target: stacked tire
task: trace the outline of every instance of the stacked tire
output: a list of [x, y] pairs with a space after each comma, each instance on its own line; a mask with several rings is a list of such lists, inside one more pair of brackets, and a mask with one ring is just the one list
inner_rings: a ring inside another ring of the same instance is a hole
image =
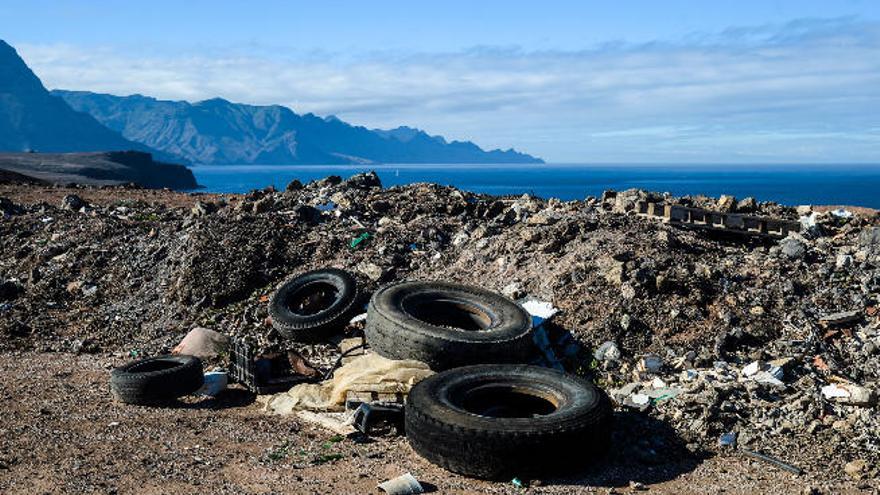
[[406, 434], [412, 449], [429, 461], [456, 473], [484, 479], [502, 479], [533, 474], [563, 471], [588, 465], [606, 450], [610, 441], [612, 410], [607, 395], [590, 382], [575, 376], [523, 363], [529, 362], [534, 352], [531, 317], [520, 305], [498, 294], [479, 288], [443, 282], [410, 281], [383, 287], [369, 301], [365, 338], [376, 353], [392, 359], [415, 359], [426, 363], [438, 373], [417, 384], [410, 392], [406, 406]]

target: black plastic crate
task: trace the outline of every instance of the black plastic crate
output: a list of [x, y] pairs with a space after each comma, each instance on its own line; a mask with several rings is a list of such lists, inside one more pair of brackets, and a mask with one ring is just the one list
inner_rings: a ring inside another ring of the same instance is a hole
[[241, 384], [251, 391], [259, 395], [278, 393], [287, 391], [296, 384], [314, 381], [311, 378], [291, 372], [289, 361], [283, 353], [274, 358], [261, 356], [257, 356], [255, 352], [249, 345], [242, 341], [233, 341], [231, 348], [231, 377], [233, 381]]

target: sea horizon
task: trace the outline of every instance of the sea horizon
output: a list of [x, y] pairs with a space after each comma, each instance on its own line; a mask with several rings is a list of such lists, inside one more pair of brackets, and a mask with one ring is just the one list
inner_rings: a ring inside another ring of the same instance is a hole
[[242, 164], [216, 165], [194, 165], [190, 167], [202, 188], [198, 191], [217, 193], [242, 193], [271, 186], [281, 190], [294, 179], [305, 182], [332, 175], [348, 176], [374, 170], [386, 187], [419, 182], [428, 182], [454, 186], [472, 192], [499, 195], [531, 194], [539, 197], [571, 200], [600, 195], [606, 189], [621, 190], [635, 188], [676, 195], [702, 195], [716, 197], [725, 194], [791, 205], [809, 204], [840, 205], [880, 208], [880, 164], [865, 163], [813, 164], [791, 163], [744, 164], [708, 163], [600, 163], [478, 164], [455, 163], [447, 164], [402, 164], [268, 165]]

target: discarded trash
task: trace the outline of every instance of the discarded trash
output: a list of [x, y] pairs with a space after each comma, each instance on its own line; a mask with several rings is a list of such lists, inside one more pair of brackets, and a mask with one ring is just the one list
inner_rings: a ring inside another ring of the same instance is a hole
[[767, 363], [760, 361], [753, 361], [742, 369], [741, 376], [746, 379], [759, 383], [780, 388], [785, 387], [785, 383], [781, 380], [785, 377], [783, 367], [777, 364]]
[[302, 420], [316, 425], [326, 429], [334, 433], [345, 436], [356, 432], [352, 422], [353, 413], [349, 412], [343, 412], [339, 413], [329, 412], [298, 411], [296, 415]]
[[392, 428], [397, 435], [402, 435], [404, 431], [404, 411], [403, 404], [393, 403], [389, 404], [375, 403], [361, 403], [354, 413], [353, 424], [356, 429], [365, 435], [370, 436], [380, 435], [389, 433]]
[[204, 374], [204, 383], [201, 388], [194, 393], [194, 395], [198, 395], [214, 397], [218, 395], [228, 387], [228, 374], [224, 371], [212, 371]]
[[537, 299], [528, 299], [520, 302], [521, 306], [531, 315], [545, 320], [550, 318], [559, 311], [549, 302], [536, 300]]
[[835, 384], [826, 385], [822, 387], [821, 392], [826, 399], [846, 404], [860, 406], [869, 407], [877, 402], [877, 397], [873, 390], [853, 384], [847, 383]]
[[771, 464], [779, 468], [797, 475], [803, 474], [803, 471], [797, 467], [782, 461], [774, 457], [743, 448], [738, 449], [748, 456]]
[[423, 487], [413, 475], [409, 473], [407, 473], [399, 477], [384, 482], [377, 485], [378, 488], [391, 495], [412, 495], [424, 493]]
[[662, 369], [664, 364], [663, 360], [659, 356], [653, 355], [647, 355], [639, 360], [637, 364], [637, 371], [644, 373], [648, 373], [653, 374], [659, 373]]
[[854, 310], [850, 311], [840, 312], [826, 315], [821, 317], [819, 321], [821, 324], [829, 327], [846, 325], [847, 324], [858, 322], [862, 317], [862, 310]]
[[201, 359], [208, 359], [215, 358], [227, 351], [228, 347], [228, 337], [225, 335], [210, 329], [201, 327], [197, 327], [192, 329], [176, 347], [172, 350], [172, 354], [177, 355], [190, 355], [195, 356]]
[[350, 248], [355, 249], [361, 244], [368, 240], [372, 236], [367, 232], [365, 232], [360, 235], [352, 240], [350, 243]]
[[[249, 345], [242, 341], [235, 341], [231, 347], [231, 358], [230, 375], [233, 380], [241, 384], [258, 395], [271, 394], [285, 391], [297, 384], [313, 380], [313, 376], [296, 373], [295, 367], [300, 363], [291, 363], [291, 355], [279, 353], [268, 355], [256, 355]], [[294, 360], [300, 356], [295, 353]], [[304, 369], [300, 366], [300, 370]]]
[[735, 448], [737, 445], [737, 434], [734, 432], [729, 432], [721, 435], [719, 439], [719, 447], [730, 447]]
[[332, 379], [316, 384], [305, 383], [295, 386], [287, 392], [274, 395], [266, 400], [265, 410], [277, 414], [288, 414], [296, 410], [304, 409], [318, 411], [343, 411], [347, 392], [352, 391], [399, 394], [406, 395], [412, 386], [433, 373], [426, 364], [413, 360], [391, 360], [375, 354], [368, 354], [355, 359], [336, 370]]
[[528, 485], [525, 483], [519, 478], [518, 477], [514, 477], [511, 481], [511, 482], [515, 487], [520, 488], [526, 488]]

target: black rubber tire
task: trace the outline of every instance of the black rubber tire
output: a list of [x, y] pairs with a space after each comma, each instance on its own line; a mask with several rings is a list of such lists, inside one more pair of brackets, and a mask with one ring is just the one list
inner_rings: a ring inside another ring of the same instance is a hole
[[149, 358], [130, 362], [112, 371], [110, 380], [111, 392], [115, 399], [128, 404], [152, 405], [170, 402], [180, 397], [191, 394], [201, 388], [204, 382], [204, 373], [201, 361], [194, 356], [174, 355]]
[[[607, 395], [593, 384], [581, 378], [545, 368], [526, 365], [479, 365], [454, 369], [431, 376], [416, 385], [409, 394], [406, 405], [405, 424], [408, 441], [417, 453], [431, 462], [453, 472], [472, 477], [487, 479], [508, 480], [513, 476], [526, 476], [556, 474], [587, 467], [605, 452], [610, 444], [612, 420], [612, 408]], [[547, 399], [556, 403], [556, 409], [546, 414], [529, 417], [494, 417], [465, 410], [468, 401], [479, 402], [481, 392], [484, 402], [481, 407], [491, 404], [504, 405], [505, 399], [486, 397], [491, 390], [516, 390], [520, 395], [545, 397], [537, 400], [543, 407], [553, 407]]]
[[[450, 283], [414, 281], [386, 286], [377, 291], [370, 300], [365, 331], [366, 338], [372, 349], [380, 355], [393, 359], [413, 359], [427, 363], [432, 370], [439, 371], [466, 365], [496, 363], [527, 363], [534, 350], [531, 317], [521, 306], [503, 296], [480, 288]], [[454, 321], [483, 320], [482, 328], [464, 331], [453, 325], [433, 323], [418, 318], [450, 318]], [[416, 307], [424, 307], [425, 316], [414, 317]]]
[[[280, 285], [269, 302], [269, 313], [274, 327], [282, 337], [293, 341], [316, 342], [325, 340], [335, 331], [342, 330], [357, 310], [357, 302], [360, 298], [358, 286], [354, 276], [343, 270], [331, 268], [307, 272], [292, 278]], [[299, 314], [292, 310], [288, 303], [291, 297], [301, 297], [310, 290], [316, 290], [320, 287], [330, 285], [335, 291], [334, 300], [326, 307], [312, 314]]]

